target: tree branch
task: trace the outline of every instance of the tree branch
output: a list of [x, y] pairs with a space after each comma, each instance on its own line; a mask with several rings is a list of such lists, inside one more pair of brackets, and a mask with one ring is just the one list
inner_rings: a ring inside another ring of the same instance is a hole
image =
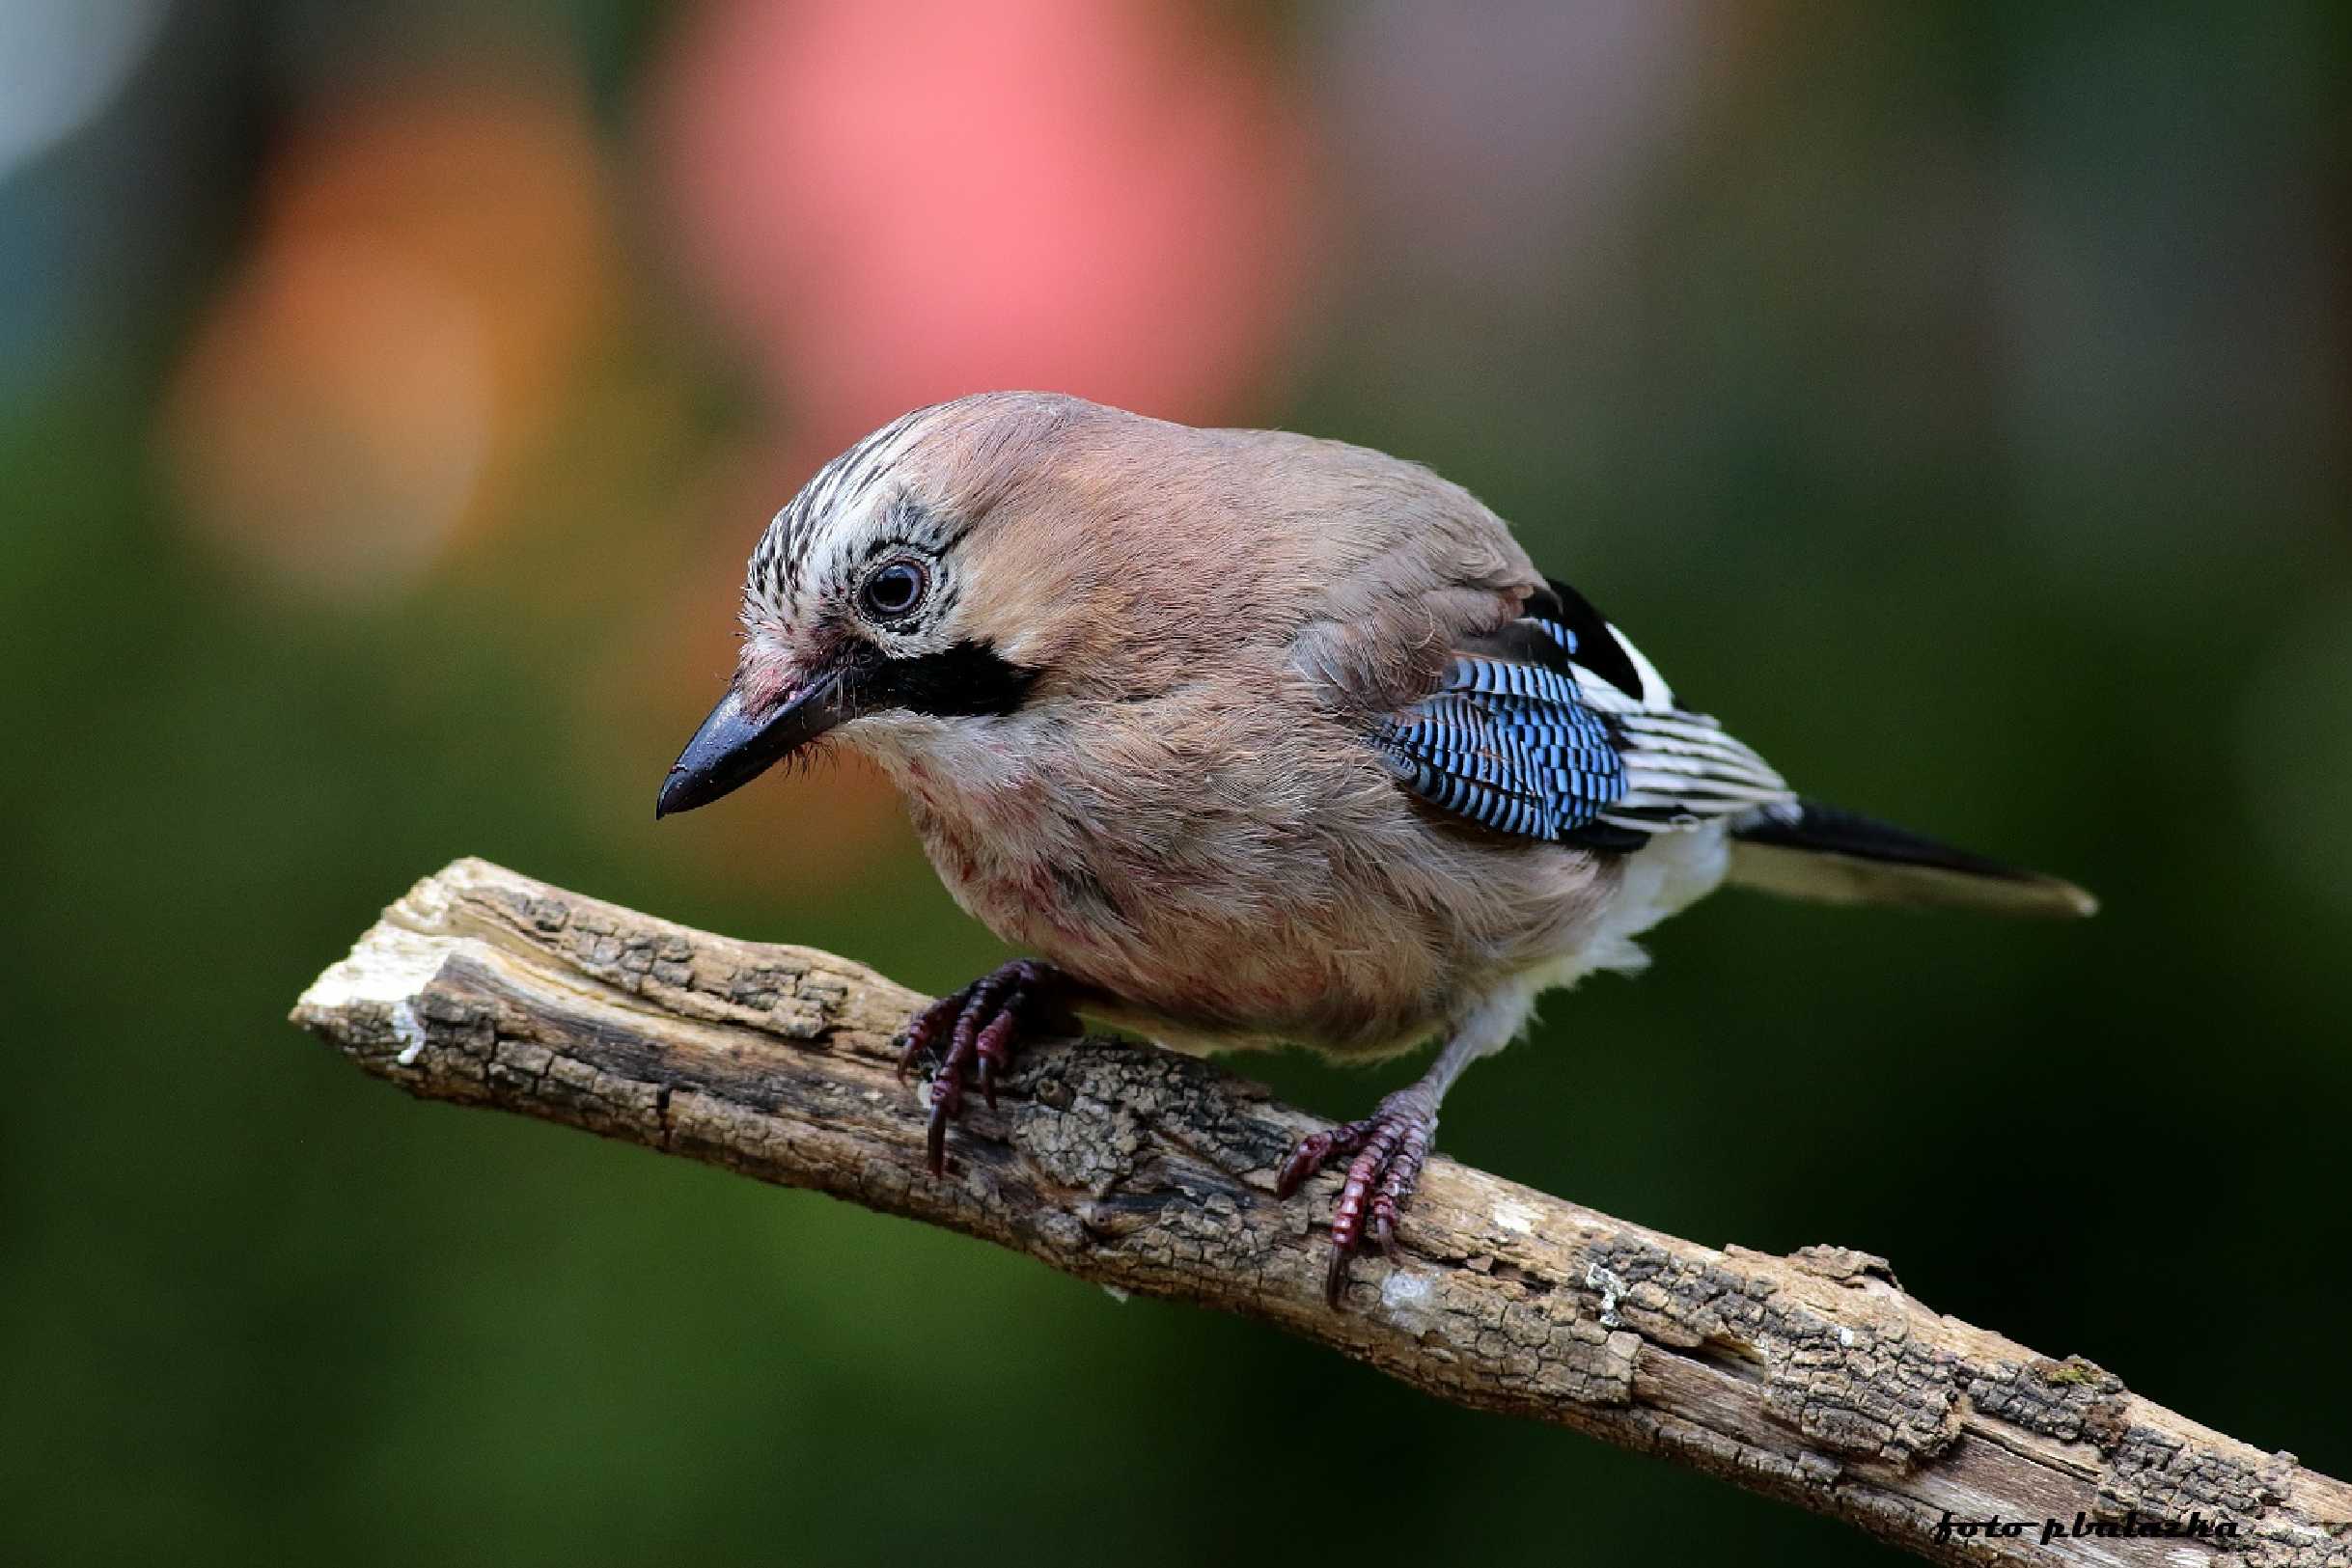
[[[2352, 1487], [2181, 1418], [2078, 1357], [2060, 1362], [1930, 1310], [1901, 1291], [1881, 1258], [1817, 1246], [1785, 1257], [1697, 1246], [1436, 1158], [1405, 1213], [1399, 1259], [1360, 1258], [1343, 1312], [1322, 1302], [1328, 1176], [1287, 1204], [1271, 1197], [1272, 1173], [1292, 1140], [1319, 1123], [1214, 1065], [1155, 1049], [1091, 1039], [1026, 1050], [993, 1112], [974, 1100], [953, 1135], [947, 1177], [926, 1172], [921, 1089], [896, 1081], [892, 1036], [923, 998], [849, 961], [806, 949], [756, 945], [698, 932], [464, 859], [420, 883], [307, 991], [292, 1015], [362, 1067], [423, 1097], [512, 1110], [954, 1228], [1108, 1286], [1247, 1313], [1367, 1362], [1441, 1400], [1564, 1424], [1840, 1519], [1936, 1562], [2173, 1564], [2212, 1560], [2181, 1537], [2075, 1533], [2074, 1528], [2229, 1524], [2235, 1537], [2202, 1538], [2222, 1560], [2310, 1568], [2352, 1566]], [[1952, 1521], [2024, 1521], [2010, 1538], [1939, 1531]]]

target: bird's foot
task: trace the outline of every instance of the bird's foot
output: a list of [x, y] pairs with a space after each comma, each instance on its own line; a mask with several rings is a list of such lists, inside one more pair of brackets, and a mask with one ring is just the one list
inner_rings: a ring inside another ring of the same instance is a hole
[[1385, 1252], [1393, 1255], [1398, 1209], [1414, 1189], [1432, 1143], [1437, 1119], [1435, 1103], [1416, 1086], [1385, 1097], [1371, 1116], [1302, 1138], [1293, 1147], [1277, 1176], [1276, 1194], [1285, 1199], [1332, 1160], [1351, 1155], [1331, 1219], [1332, 1256], [1326, 1281], [1326, 1298], [1336, 1308], [1345, 1284], [1349, 1261], [1368, 1237]]
[[1076, 1033], [1079, 1025], [1068, 1004], [1073, 989], [1062, 972], [1038, 960], [1013, 960], [917, 1013], [906, 1027], [898, 1071], [901, 1081], [919, 1059], [928, 1052], [936, 1058], [930, 1085], [927, 1151], [929, 1169], [935, 1176], [944, 1172], [946, 1128], [961, 1110], [967, 1076], [979, 1087], [991, 1110], [997, 1106], [996, 1087], [1023, 1034]]

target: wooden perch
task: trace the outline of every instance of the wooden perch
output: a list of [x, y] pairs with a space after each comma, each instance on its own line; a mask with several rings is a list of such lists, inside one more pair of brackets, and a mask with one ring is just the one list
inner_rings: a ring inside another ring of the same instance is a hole
[[[307, 991], [292, 1015], [365, 1069], [426, 1098], [501, 1107], [982, 1237], [1101, 1285], [1245, 1312], [1369, 1363], [1439, 1399], [1566, 1425], [1840, 1519], [1936, 1562], [2352, 1566], [2352, 1488], [2182, 1418], [2078, 1357], [2059, 1362], [1929, 1309], [1901, 1291], [1882, 1258], [1828, 1246], [1781, 1256], [1679, 1240], [1437, 1158], [1404, 1217], [1400, 1259], [1360, 1258], [1342, 1312], [1322, 1300], [1330, 1175], [1288, 1203], [1272, 1197], [1272, 1172], [1294, 1138], [1319, 1123], [1217, 1066], [1151, 1048], [1090, 1039], [1025, 1051], [992, 1112], [971, 1096], [943, 1180], [925, 1171], [922, 1087], [896, 1080], [892, 1037], [923, 998], [849, 961], [806, 949], [757, 945], [694, 931], [467, 859], [420, 883]], [[2202, 1524], [2220, 1535], [2124, 1534]], [[1966, 1529], [1989, 1519], [2018, 1523], [2014, 1535]]]

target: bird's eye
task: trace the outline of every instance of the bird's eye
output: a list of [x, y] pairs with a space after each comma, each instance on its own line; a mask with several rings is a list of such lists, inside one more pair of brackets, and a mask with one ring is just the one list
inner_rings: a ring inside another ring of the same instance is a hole
[[906, 615], [920, 602], [927, 586], [927, 574], [920, 563], [900, 559], [884, 564], [866, 579], [860, 591], [862, 606], [873, 617], [891, 619]]

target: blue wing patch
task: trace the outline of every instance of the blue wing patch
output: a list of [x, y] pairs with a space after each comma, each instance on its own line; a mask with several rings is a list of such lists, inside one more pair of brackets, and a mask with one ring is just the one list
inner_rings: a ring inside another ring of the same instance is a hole
[[[1573, 677], [1556, 669], [1470, 654], [1456, 656], [1438, 691], [1381, 727], [1374, 743], [1413, 792], [1453, 815], [1508, 835], [1560, 840], [1595, 825], [1602, 811], [1626, 793], [1626, 770], [1606, 719], [1584, 701]], [[1538, 626], [1558, 643], [1563, 662], [1574, 644], [1572, 634], [1546, 622], [1520, 622]]]
[[1777, 772], [1711, 719], [1683, 709], [1652, 670], [1590, 604], [1556, 581], [1528, 598], [1521, 617], [1493, 632], [1461, 642], [1438, 690], [1382, 724], [1371, 738], [1376, 749], [1412, 793], [1464, 821], [1513, 836], [1613, 850], [1635, 849], [1653, 836], [1795, 800]]

